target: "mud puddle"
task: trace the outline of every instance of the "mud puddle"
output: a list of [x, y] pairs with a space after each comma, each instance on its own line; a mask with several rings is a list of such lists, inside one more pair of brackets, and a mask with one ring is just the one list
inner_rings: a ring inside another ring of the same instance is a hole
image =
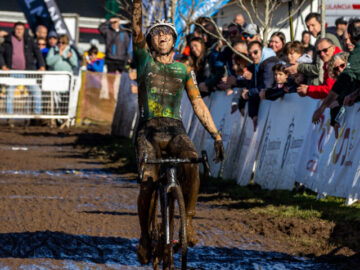
[[[105, 236], [103, 231], [96, 235], [74, 234], [63, 232], [46, 230], [44, 231], [26, 231], [14, 233], [10, 232], [0, 234], [0, 269], [119, 269], [151, 269], [151, 266], [142, 266], [137, 262], [136, 252], [138, 241], [136, 237], [127, 236], [114, 232], [114, 236], [108, 231]], [[121, 175], [102, 170], [84, 169], [68, 169], [51, 171], [10, 170], [0, 171], [1, 184], [9, 183], [9, 180], [1, 180], [2, 176], [6, 176], [6, 179], [31, 178], [42, 179], [43, 185], [49, 185], [49, 179], [55, 183], [59, 181], [63, 183], [67, 180], [78, 183], [72, 187], [78, 197], [77, 199], [84, 202], [72, 206], [72, 211], [89, 215], [102, 215], [125, 216], [130, 215], [136, 217], [135, 191], [130, 197], [123, 191], [122, 200], [107, 200], [103, 195], [95, 194], [96, 187], [100, 189], [113, 189], [117, 187], [124, 190], [129, 187], [136, 191], [136, 180], [121, 179]], [[220, 269], [261, 270], [310, 269], [318, 270], [336, 269], [335, 266], [314, 261], [310, 259], [291, 256], [281, 253], [252, 250], [249, 246], [237, 244], [231, 241], [231, 235], [227, 247], [208, 246], [206, 240], [200, 241], [201, 245], [189, 249], [188, 263], [189, 269]], [[0, 199], [19, 201], [37, 201], [44, 202], [57, 199], [60, 203], [70, 199], [67, 194], [52, 196], [46, 192], [37, 193], [31, 194], [14, 194], [6, 196], [2, 195]], [[87, 193], [80, 194], [76, 192], [77, 187], [82, 186], [84, 182], [91, 184], [94, 188], [86, 188]], [[214, 237], [219, 237], [227, 235], [227, 231], [217, 230]], [[132, 226], [137, 226], [136, 219], [132, 219]], [[11, 266], [6, 262], [12, 257]], [[261, 245], [256, 248], [261, 250]], [[19, 266], [14, 262], [19, 261]]]

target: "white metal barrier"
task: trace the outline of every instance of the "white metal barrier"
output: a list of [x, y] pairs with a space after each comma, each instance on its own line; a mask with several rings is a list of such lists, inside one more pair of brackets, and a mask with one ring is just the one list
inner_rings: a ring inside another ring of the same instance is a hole
[[65, 119], [69, 120], [75, 117], [74, 110], [70, 107], [77, 103], [78, 88], [76, 82], [77, 78], [68, 72], [50, 71], [14, 71], [0, 71], [0, 119], [28, 119], [32, 118], [47, 119]]

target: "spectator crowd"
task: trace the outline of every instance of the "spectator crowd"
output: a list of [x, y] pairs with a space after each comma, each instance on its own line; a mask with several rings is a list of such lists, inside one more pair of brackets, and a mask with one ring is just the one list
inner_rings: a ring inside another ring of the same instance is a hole
[[[317, 13], [309, 13], [304, 20], [309, 31], [304, 31], [301, 36], [301, 41], [287, 41], [284, 33], [280, 31], [272, 33], [269, 40], [262, 40], [260, 30], [257, 25], [246, 22], [242, 14], [236, 15], [233, 21], [221, 29], [223, 40], [219, 35], [219, 28], [209, 17], [201, 17], [196, 20], [194, 31], [186, 37], [186, 48], [180, 53], [176, 53], [176, 60], [188, 64], [195, 72], [201, 95], [205, 98], [215, 91], [226, 91], [227, 95], [233, 94], [232, 114], [238, 110], [244, 116], [247, 103], [248, 114], [252, 119], [256, 130], [261, 99], [276, 100], [288, 94], [297, 94], [301, 97], [307, 97], [324, 100], [313, 116], [313, 122], [317, 123], [326, 107], [331, 107], [331, 123], [337, 133], [339, 125], [337, 117], [343, 106], [353, 104], [360, 99], [359, 85], [360, 73], [360, 19], [354, 18], [348, 22], [342, 18], [337, 19], [335, 25], [326, 29], [325, 37], [321, 39], [321, 15]], [[24, 23], [15, 23], [12, 33], [0, 31], [0, 66], [2, 70], [45, 70], [77, 72], [80, 66], [89, 71], [98, 72], [120, 73], [127, 70], [131, 63], [132, 44], [130, 33], [121, 25], [119, 17], [113, 17], [99, 26], [99, 32], [103, 36], [105, 45], [105, 54], [100, 52], [96, 45], [92, 44], [87, 52], [81, 57], [72, 45], [67, 35], [59, 35], [54, 31], [49, 31], [44, 25], [39, 25], [33, 36], [29, 35]], [[41, 92], [39, 86], [28, 87], [34, 99], [34, 113], [41, 114]], [[6, 97], [6, 111], [11, 114], [14, 88], [9, 87]], [[311, 36], [315, 40], [315, 44], [311, 44]]]
[[[280, 31], [273, 33], [268, 41], [262, 40], [260, 30], [257, 25], [246, 22], [241, 14], [236, 15], [232, 23], [221, 29], [210, 18], [202, 17], [197, 19], [194, 32], [187, 37], [187, 47], [182, 54], [177, 56], [178, 60], [188, 64], [192, 67], [196, 74], [198, 85], [202, 96], [206, 98], [212, 91], [226, 91], [228, 95], [234, 94], [233, 104], [231, 109], [232, 113], [238, 110], [244, 115], [247, 102], [248, 116], [252, 118], [255, 131], [257, 126], [259, 108], [262, 100], [276, 100], [288, 94], [296, 94], [300, 96], [323, 100], [322, 104], [318, 110], [314, 112], [313, 119], [314, 124], [318, 122], [326, 107], [331, 108], [331, 124], [335, 130], [335, 136], [338, 136], [339, 120], [339, 114], [344, 112], [345, 107], [353, 104], [360, 99], [360, 19], [354, 18], [348, 22], [342, 18], [337, 19], [334, 27], [328, 27], [321, 38], [321, 15], [317, 13], [311, 13], [306, 16], [305, 21], [308, 30], [303, 32], [301, 41], [287, 41], [285, 35]], [[221, 38], [217, 29], [221, 30], [225, 41]], [[311, 36], [315, 39], [315, 44], [311, 44]]]

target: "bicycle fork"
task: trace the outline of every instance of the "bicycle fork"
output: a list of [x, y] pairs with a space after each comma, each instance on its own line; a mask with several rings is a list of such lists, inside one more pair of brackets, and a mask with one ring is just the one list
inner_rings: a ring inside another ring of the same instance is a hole
[[168, 196], [171, 191], [172, 187], [176, 187], [176, 170], [173, 166], [168, 170], [167, 175], [167, 184], [163, 192], [165, 208], [165, 219], [166, 223], [165, 230], [165, 241], [168, 246], [170, 243], [170, 211], [169, 202], [168, 200], [169, 196]]

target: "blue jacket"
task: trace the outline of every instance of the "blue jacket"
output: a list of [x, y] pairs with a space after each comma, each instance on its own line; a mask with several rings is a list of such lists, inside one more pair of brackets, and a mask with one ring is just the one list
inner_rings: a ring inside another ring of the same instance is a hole
[[272, 69], [274, 65], [278, 63], [280, 60], [272, 49], [268, 48], [263, 48], [262, 53], [261, 61], [257, 64], [253, 64], [249, 66], [249, 70], [253, 75], [249, 87], [249, 100], [248, 113], [251, 118], [258, 115], [258, 113], [260, 102], [259, 92], [263, 89], [268, 89], [273, 87], [274, 81], [274, 77]]

